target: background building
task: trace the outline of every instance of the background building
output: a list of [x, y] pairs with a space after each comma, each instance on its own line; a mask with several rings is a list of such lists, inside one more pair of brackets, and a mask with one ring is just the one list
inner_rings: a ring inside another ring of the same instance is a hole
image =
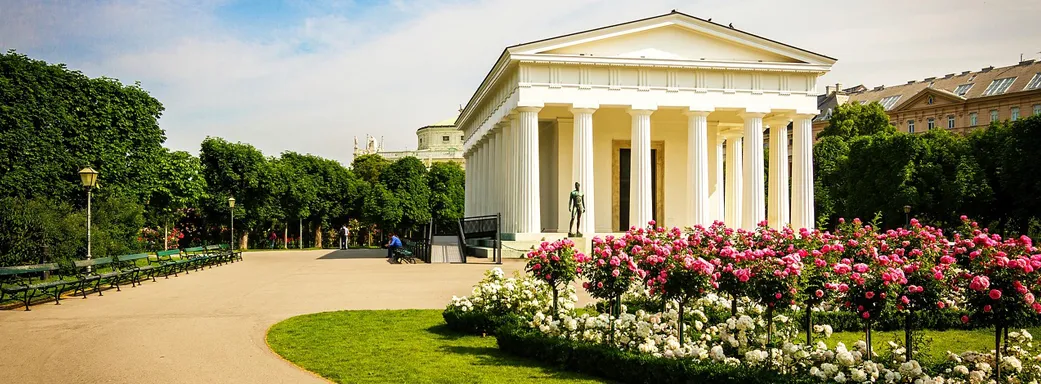
[[840, 84], [826, 87], [827, 93], [818, 98], [818, 107], [821, 112], [813, 121], [814, 136], [826, 127], [832, 111], [837, 105], [852, 102], [864, 104], [877, 101], [884, 107], [897, 129], [902, 132], [919, 133], [932, 129], [943, 128], [959, 133], [966, 133], [978, 127], [987, 127], [992, 121], [1015, 120], [1033, 114], [1041, 114], [1041, 61], [1025, 60], [1016, 65], [997, 68], [987, 67], [975, 72], [965, 71], [958, 74], [951, 73], [941, 77], [930, 77], [919, 81], [913, 80], [898, 86], [880, 86], [870, 89], [863, 86], [842, 89]]
[[404, 157], [413, 156], [419, 158], [427, 167], [436, 162], [456, 162], [465, 167], [462, 149], [463, 137], [462, 131], [456, 128], [455, 123], [456, 118], [454, 117], [418, 128], [416, 132], [418, 143], [416, 150], [393, 151], [386, 151], [379, 144], [374, 137], [367, 137], [367, 144], [365, 148], [359, 148], [357, 138], [355, 138], [354, 156], [369, 154], [378, 154], [389, 160], [393, 161]]

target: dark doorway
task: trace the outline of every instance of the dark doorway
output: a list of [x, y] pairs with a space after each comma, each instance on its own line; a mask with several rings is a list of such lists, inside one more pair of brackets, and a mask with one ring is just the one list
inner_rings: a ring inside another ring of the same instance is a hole
[[[619, 155], [619, 228], [616, 229], [620, 232], [624, 232], [628, 230], [630, 226], [630, 196], [631, 174], [631, 148], [619, 148]], [[652, 219], [658, 222], [660, 221], [657, 214], [657, 150], [652, 148], [650, 153], [651, 173], [651, 206]], [[647, 223], [639, 223], [643, 226]]]

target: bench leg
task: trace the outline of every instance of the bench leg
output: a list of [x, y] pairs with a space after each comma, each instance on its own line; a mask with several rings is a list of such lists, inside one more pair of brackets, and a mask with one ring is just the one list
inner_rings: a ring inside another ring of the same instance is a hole
[[122, 279], [122, 275], [116, 275], [114, 279], [115, 280], [110, 280], [110, 287], [114, 284], [117, 290], [117, 292], [121, 292], [120, 285], [120, 280]]
[[103, 294], [100, 290], [100, 284], [102, 279], [99, 277], [95, 283], [95, 285], [94, 289], [96, 293], [98, 293], [99, 296], [103, 296]]
[[54, 291], [52, 292], [52, 296], [54, 297], [56, 305], [60, 305], [60, 299], [61, 293], [65, 285], [61, 284], [63, 285], [57, 285], [54, 287]]
[[30, 311], [30, 303], [35, 293], [33, 289], [27, 289], [27, 290], [23, 292], [23, 302], [25, 306], [25, 311]]

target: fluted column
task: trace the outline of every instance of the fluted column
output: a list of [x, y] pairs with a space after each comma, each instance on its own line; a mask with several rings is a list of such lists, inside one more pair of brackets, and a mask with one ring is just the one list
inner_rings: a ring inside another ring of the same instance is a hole
[[744, 195], [741, 227], [748, 230], [754, 229], [758, 223], [764, 220], [766, 211], [765, 190], [763, 127], [763, 113], [746, 112], [740, 115], [744, 120], [744, 139], [745, 147], [743, 153], [743, 191]]
[[484, 171], [485, 167], [484, 148], [484, 137], [478, 139], [476, 150], [476, 160], [475, 164], [477, 169], [476, 172], [476, 184], [474, 200], [475, 204], [475, 216], [479, 216], [484, 214], [484, 204], [485, 176]]
[[578, 232], [591, 236], [595, 232], [594, 193], [595, 180], [593, 158], [593, 113], [597, 110], [594, 108], [572, 108], [574, 125], [573, 130], [573, 181], [580, 183], [584, 197], [584, 202], [586, 209], [582, 217]]
[[718, 126], [709, 129], [709, 152], [708, 156], [709, 170], [709, 195], [711, 218], [712, 221], [723, 221], [725, 209], [724, 206], [724, 177], [723, 144], [725, 139], [723, 135], [719, 133], [720, 130]]
[[[470, 197], [471, 187], [470, 183], [471, 179], [471, 173], [469, 167], [466, 167], [464, 171], [464, 211], [463, 215], [468, 217], [470, 210], [470, 205], [471, 201], [472, 201]], [[465, 164], [470, 165], [470, 156], [468, 151], [463, 153], [463, 159]]]
[[519, 128], [518, 132], [519, 168], [518, 200], [519, 206], [518, 233], [541, 233], [541, 227], [539, 160], [539, 138], [538, 115], [539, 107], [518, 107]]
[[488, 214], [498, 214], [502, 212], [502, 204], [504, 200], [501, 195], [503, 188], [503, 165], [502, 146], [503, 142], [501, 126], [497, 124], [493, 133], [491, 154], [493, 171], [492, 174], [492, 196], [493, 210]]
[[788, 149], [787, 122], [782, 122], [770, 127], [770, 159], [768, 197], [768, 222], [772, 228], [781, 228], [789, 224], [790, 201], [789, 196]]
[[514, 182], [514, 177], [515, 169], [513, 136], [514, 134], [513, 119], [508, 117], [502, 126], [503, 136], [503, 151], [502, 156], [504, 160], [503, 171], [503, 202], [502, 231], [506, 233], [513, 233], [513, 223], [514, 218], [512, 210], [516, 186]]
[[651, 164], [651, 135], [650, 116], [655, 111], [647, 109], [630, 109], [629, 112], [632, 116], [631, 129], [630, 206], [629, 214], [630, 220], [630, 226], [645, 227], [654, 216], [652, 211]]
[[707, 117], [710, 111], [688, 111], [688, 145], [687, 168], [687, 218], [688, 224], [706, 226], [711, 224], [709, 198], [709, 175]]
[[812, 114], [799, 114], [793, 118], [793, 133], [792, 180], [792, 204], [791, 208], [792, 224], [793, 228], [813, 228], [815, 224], [814, 200], [813, 162], [812, 147], [813, 143], [812, 130]]
[[743, 195], [742, 190], [743, 182], [742, 173], [743, 169], [742, 164], [742, 137], [740, 131], [733, 130], [725, 132], [726, 145], [725, 208], [725, 214], [724, 221], [727, 226], [735, 228], [740, 227], [741, 222], [743, 205], [742, 201]]

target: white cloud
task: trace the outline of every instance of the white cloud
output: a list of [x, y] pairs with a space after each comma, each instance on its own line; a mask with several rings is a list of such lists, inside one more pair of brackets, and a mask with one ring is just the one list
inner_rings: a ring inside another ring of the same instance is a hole
[[99, 6], [61, 2], [0, 5], [0, 46], [79, 69], [92, 76], [107, 75], [128, 82], [138, 80], [167, 106], [161, 124], [168, 132], [170, 148], [195, 150], [206, 135], [252, 143], [270, 156], [289, 149], [350, 162], [353, 136], [386, 136], [386, 148], [399, 149], [415, 146], [414, 129], [453, 114], [460, 104], [465, 104], [505, 46], [659, 14], [675, 9], [797, 46], [838, 58], [840, 63], [819, 84], [898, 84], [907, 80], [1015, 62], [1020, 52], [1034, 52], [1041, 27], [1029, 18], [1041, 12], [1036, 1], [1005, 2], [999, 7], [971, 1], [905, 2], [890, 1], [861, 3], [818, 1], [779, 4], [771, 1], [735, 2], [656, 0], [635, 2], [621, 0], [529, 1], [477, 0], [462, 2], [393, 1], [374, 9], [359, 10], [352, 2], [308, 3], [308, 16], [295, 21], [294, 26], [252, 35], [247, 27], [223, 23], [216, 14], [221, 1], [110, 2]]

